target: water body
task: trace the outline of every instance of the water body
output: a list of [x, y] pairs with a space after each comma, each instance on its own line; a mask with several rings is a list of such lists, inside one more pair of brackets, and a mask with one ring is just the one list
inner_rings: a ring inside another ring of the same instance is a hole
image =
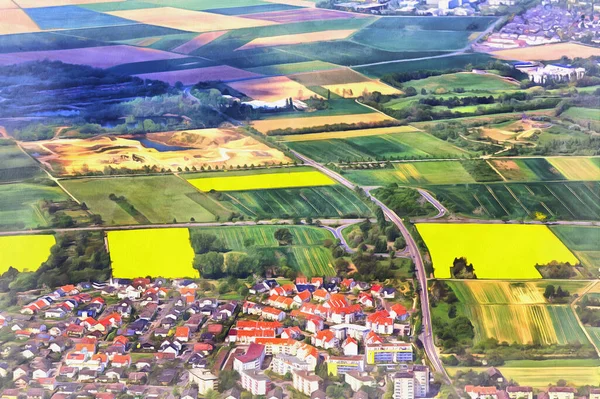
[[188, 150], [192, 147], [186, 147], [169, 145], [150, 140], [146, 137], [133, 137], [132, 139], [139, 141], [143, 146], [147, 148], [151, 148], [155, 149], [160, 152], [179, 151]]

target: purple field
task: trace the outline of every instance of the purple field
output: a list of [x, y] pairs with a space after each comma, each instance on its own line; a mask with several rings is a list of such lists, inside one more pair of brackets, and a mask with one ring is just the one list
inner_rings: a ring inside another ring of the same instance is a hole
[[261, 75], [224, 65], [217, 66], [184, 70], [170, 71], [134, 75], [144, 79], [160, 80], [168, 83], [172, 85], [179, 81], [186, 85], [193, 84], [203, 81], [228, 81], [244, 79], [255, 77], [260, 77]]
[[352, 14], [330, 10], [311, 8], [303, 8], [303, 9], [269, 12], [258, 14], [247, 15], [246, 18], [256, 19], [281, 23], [289, 23], [319, 20], [325, 20], [349, 18], [364, 17], [360, 14]]
[[41, 51], [37, 51], [0, 54], [0, 65], [8, 65], [44, 59], [55, 61], [61, 61], [66, 63], [87, 65], [100, 68], [107, 68], [126, 63], [183, 58], [184, 55], [176, 54], [154, 49], [141, 48], [124, 45], [117, 45], [113, 46], [104, 46], [61, 50]]

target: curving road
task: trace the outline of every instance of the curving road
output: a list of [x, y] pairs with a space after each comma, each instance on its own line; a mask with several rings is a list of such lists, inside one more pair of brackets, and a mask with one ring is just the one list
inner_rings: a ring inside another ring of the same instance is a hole
[[436, 219], [440, 218], [444, 216], [448, 213], [448, 210], [431, 194], [427, 191], [423, 189], [418, 188], [417, 190], [421, 195], [423, 197], [438, 210], [438, 214], [435, 216], [430, 219]]
[[[416, 276], [421, 287], [420, 294], [423, 330], [421, 337], [425, 351], [431, 363], [433, 369], [440, 374], [441, 374], [447, 384], [452, 383], [444, 367], [436, 350], [433, 337], [430, 309], [427, 285], [427, 278], [423, 261], [419, 250], [416, 243], [408, 230], [398, 215], [390, 209], [384, 204], [366, 191], [366, 193], [370, 200], [383, 210], [384, 214], [398, 227], [406, 242], [407, 248], [414, 263], [416, 268]], [[302, 160], [306, 164], [314, 167], [346, 187], [354, 190], [357, 186], [339, 174], [330, 170], [319, 163], [295, 151], [291, 151], [297, 158]]]

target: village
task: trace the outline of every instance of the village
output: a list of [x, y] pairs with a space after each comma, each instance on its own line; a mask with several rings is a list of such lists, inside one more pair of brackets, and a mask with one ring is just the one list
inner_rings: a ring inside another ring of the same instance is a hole
[[[347, 279], [298, 277], [295, 281], [281, 284], [276, 279], [266, 279], [252, 286], [247, 300], [237, 301], [202, 297], [196, 280], [132, 279], [112, 279], [106, 283], [85, 283], [63, 286], [24, 305], [18, 313], [0, 312], [0, 335], [6, 343], [0, 348], [0, 379], [12, 387], [1, 391], [1, 399], [34, 398], [183, 398], [337, 398], [335, 387], [350, 389], [355, 399], [379, 398], [385, 394], [395, 399], [427, 398], [437, 395], [434, 376], [427, 365], [418, 359], [418, 350], [415, 346], [414, 309], [405, 307], [398, 299], [404, 295], [390, 287]], [[533, 388], [508, 386], [505, 392], [493, 386], [469, 386], [463, 392], [472, 399], [533, 399]], [[537, 395], [538, 399], [575, 399], [576, 390], [568, 387], [553, 387]], [[501, 384], [505, 379], [497, 369], [489, 368], [489, 376]], [[600, 399], [600, 390], [593, 390], [589, 399]]]

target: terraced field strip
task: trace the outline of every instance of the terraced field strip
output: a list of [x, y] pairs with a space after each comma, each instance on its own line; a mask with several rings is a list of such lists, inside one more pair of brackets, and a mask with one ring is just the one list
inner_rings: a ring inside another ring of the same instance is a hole
[[365, 217], [372, 214], [370, 209], [350, 190], [342, 186], [334, 185], [317, 187], [242, 191], [236, 191], [228, 192], [226, 201], [230, 206], [243, 214], [253, 217], [258, 216], [262, 218], [319, 217]]
[[4, 236], [0, 237], [0, 276], [11, 267], [13, 267], [20, 271], [34, 271], [38, 269], [42, 263], [46, 261], [50, 255], [50, 249], [56, 243], [55, 236], [49, 234], [45, 235], [34, 235]]
[[335, 183], [331, 178], [317, 171], [308, 171], [306, 172], [293, 172], [283, 173], [261, 174], [250, 176], [234, 176], [212, 177], [192, 179], [188, 180], [193, 186], [202, 191], [207, 192], [214, 190], [217, 191], [236, 191], [283, 188], [321, 186], [334, 185]]
[[563, 220], [600, 220], [600, 201], [597, 193], [600, 193], [600, 183], [591, 182], [550, 182], [477, 184], [445, 186], [434, 186], [428, 187], [435, 193], [437, 198], [457, 213], [472, 216], [480, 217], [485, 212], [488, 217], [498, 219], [507, 215], [511, 218], [532, 217], [535, 212], [539, 212], [548, 216], [553, 216]]
[[546, 159], [565, 177], [570, 180], [600, 180], [600, 167], [592, 158], [574, 157], [550, 157]]
[[[542, 278], [534, 265], [538, 264], [543, 265], [553, 261], [568, 262], [573, 265], [577, 264], [578, 260], [546, 226], [530, 225], [467, 224], [446, 224], [420, 223], [415, 226], [423, 238], [431, 254], [436, 278], [451, 278], [451, 267], [455, 258], [460, 257], [466, 257], [474, 266], [475, 273], [479, 279], [537, 279]], [[527, 245], [505, 245], [508, 237], [514, 242], [527, 242]], [[471, 244], [477, 241], [477, 245]]]
[[[342, 123], [350, 124], [355, 123], [359, 123], [378, 122], [388, 120], [392, 120], [392, 118], [378, 113], [367, 113], [369, 114], [346, 115], [302, 117], [298, 118], [276, 119], [257, 120], [252, 122], [252, 126], [261, 133], [266, 134], [271, 130], [280, 129], [298, 129]], [[410, 131], [415, 131], [415, 129], [408, 130], [407, 127], [396, 127], [394, 128], [366, 129], [357, 131], [351, 131], [323, 133], [296, 135], [286, 135], [283, 140], [287, 141], [290, 136], [292, 138], [297, 136], [308, 137], [315, 137], [320, 140], [319, 135], [324, 135], [328, 134], [333, 135], [349, 134], [351, 138], [353, 133], [358, 136], [365, 135], [383, 134], [376, 131], [383, 131], [384, 134], [388, 132], [383, 129], [401, 129], [397, 132]], [[365, 132], [361, 135], [359, 132]], [[294, 141], [293, 139], [288, 141]]]
[[113, 276], [123, 278], [135, 278], [141, 275], [145, 276], [171, 278], [197, 277], [199, 272], [192, 267], [195, 254], [191, 246], [189, 232], [187, 228], [162, 228], [160, 229], [128, 230], [111, 231], [107, 233], [109, 249], [112, 264]]
[[306, 276], [332, 276], [336, 275], [335, 269], [333, 267], [333, 258], [329, 249], [321, 247], [298, 247], [294, 246], [291, 250], [292, 257], [290, 260], [290, 265], [299, 270]]
[[419, 132], [420, 130], [411, 126], [396, 126], [398, 127], [364, 129], [334, 132], [329, 132], [305, 134], [289, 135], [281, 136], [280, 140], [284, 142], [311, 141], [315, 141], [335, 139], [347, 139], [357, 137], [378, 136], [382, 135], [404, 133]]
[[448, 283], [461, 302], [471, 304], [521, 304], [526, 305], [541, 304], [545, 304], [546, 301], [541, 290], [536, 282], [481, 281], [470, 281], [466, 280], [462, 282], [450, 281]]
[[[508, 367], [500, 366], [498, 368], [505, 378], [514, 380], [522, 386], [530, 386], [540, 389], [547, 389], [549, 384], [554, 385], [560, 380], [565, 380], [574, 385], [580, 386], [597, 384], [600, 379], [600, 367], [596, 366], [564, 366], [563, 364], [569, 362], [569, 359], [556, 360], [556, 364], [549, 366], [537, 366], [533, 364], [531, 367]], [[454, 367], [448, 367], [447, 370], [450, 375], [455, 375], [457, 371], [466, 371], [473, 370], [477, 372], [485, 372], [488, 368]]]

